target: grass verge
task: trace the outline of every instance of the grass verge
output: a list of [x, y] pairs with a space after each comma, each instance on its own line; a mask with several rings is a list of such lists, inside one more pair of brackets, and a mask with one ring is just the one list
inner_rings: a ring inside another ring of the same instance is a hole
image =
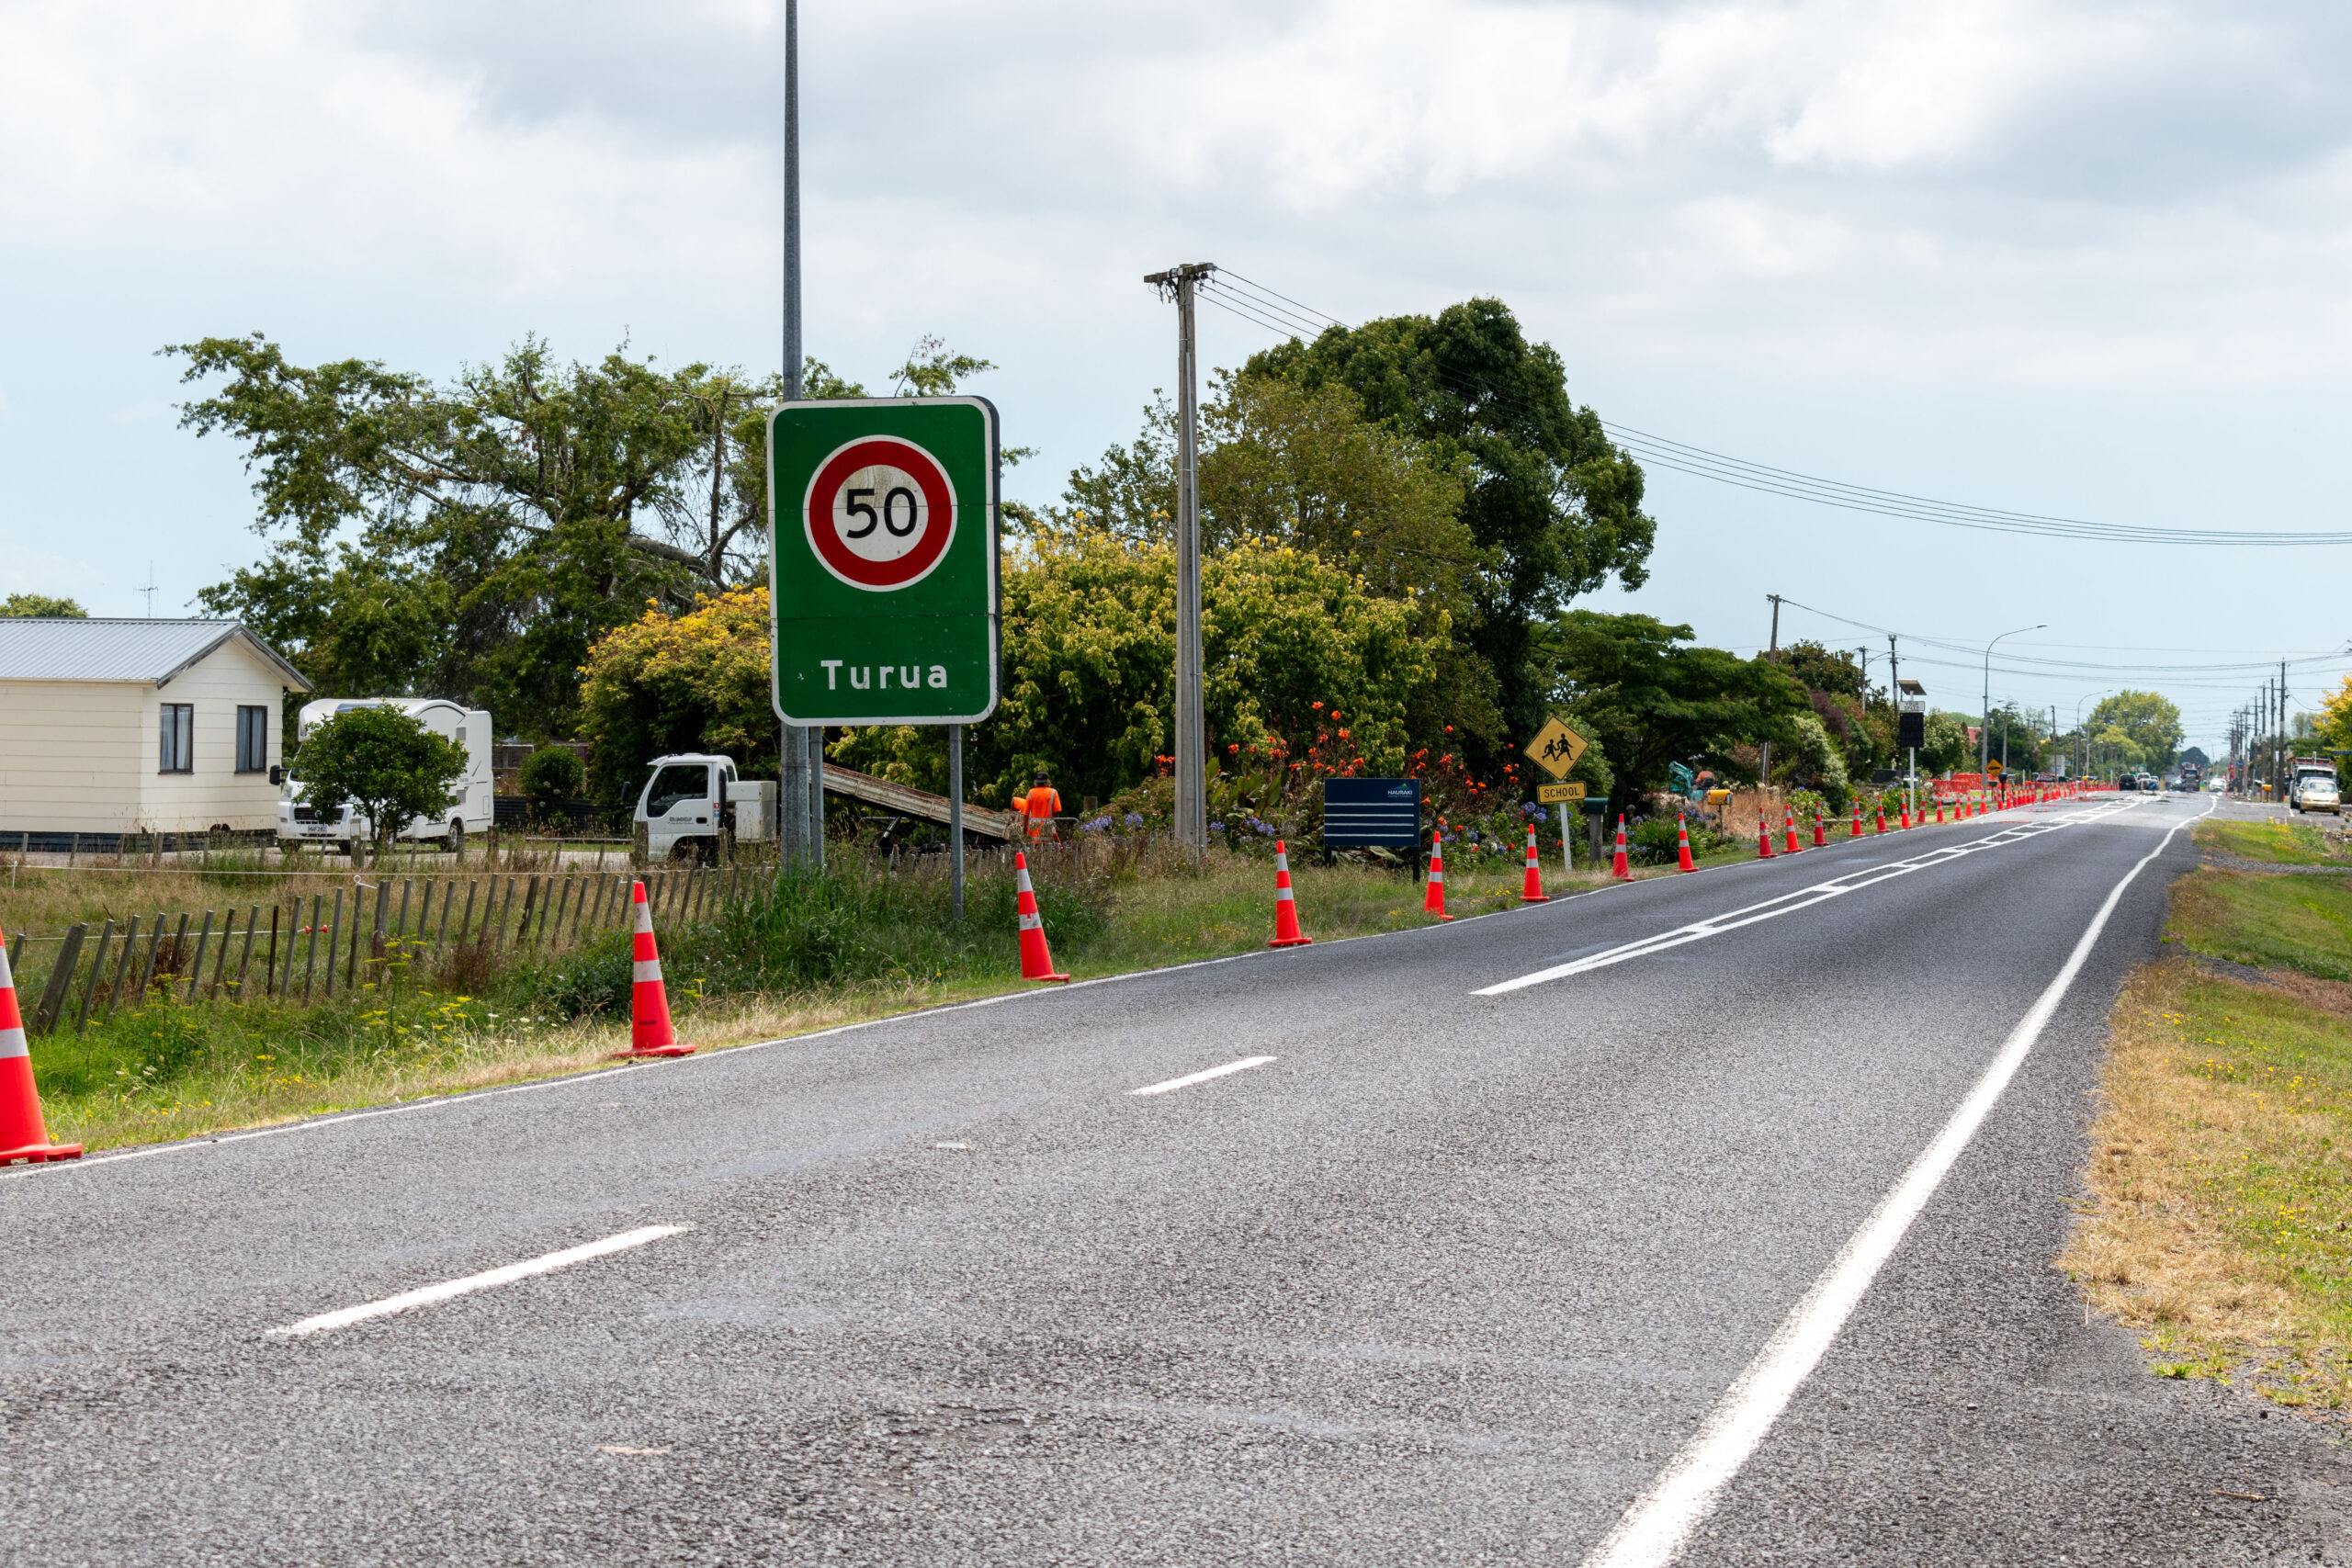
[[2352, 845], [2340, 828], [2332, 834], [2314, 823], [2274, 818], [2264, 822], [2210, 818], [2196, 827], [2193, 836], [2199, 846], [2248, 860], [2287, 865], [2352, 865]]
[[2257, 977], [2176, 956], [2141, 970], [2118, 999], [2086, 1178], [2091, 1198], [2063, 1264], [2081, 1283], [2090, 1303], [2140, 1331], [2156, 1373], [2240, 1382], [2280, 1404], [2343, 1411], [2352, 1404], [2352, 987], [2335, 977], [2352, 968], [2352, 946], [2327, 878], [2249, 875], [2204, 866], [2175, 885], [2168, 938], [2192, 952], [2265, 967]]

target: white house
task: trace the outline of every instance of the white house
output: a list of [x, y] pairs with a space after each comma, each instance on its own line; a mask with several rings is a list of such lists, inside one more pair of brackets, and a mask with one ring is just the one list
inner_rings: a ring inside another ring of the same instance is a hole
[[58, 847], [55, 835], [276, 829], [278, 792], [268, 774], [281, 761], [282, 696], [311, 688], [287, 660], [236, 621], [0, 617], [0, 846], [29, 833], [35, 848]]

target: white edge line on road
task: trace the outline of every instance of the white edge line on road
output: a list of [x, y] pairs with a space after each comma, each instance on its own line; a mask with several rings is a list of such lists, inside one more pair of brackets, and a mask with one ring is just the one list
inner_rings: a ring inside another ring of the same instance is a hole
[[[89, 1171], [164, 1156], [199, 1151], [212, 1145], [332, 1129], [363, 1120], [463, 1107], [493, 1098], [606, 1083], [617, 1075], [649, 1070], [649, 1064], [561, 1075], [528, 1083], [427, 1097], [392, 1106], [314, 1115], [274, 1126], [199, 1136], [81, 1159], [0, 1170], [0, 1184], [38, 1179], [54, 1180], [78, 1171]], [[1189, 970], [1278, 956], [1261, 950], [1095, 977], [1054, 988], [1013, 991], [740, 1044], [660, 1064], [657, 1070], [669, 1071], [775, 1047], [805, 1043], [851, 1032], [890, 1026], [917, 1018], [1014, 1001], [1071, 994], [1090, 987], [1128, 982]], [[1465, 918], [1454, 925], [1409, 928], [1358, 940], [1441, 935], [1463, 931], [1469, 921], [1519, 911], [1515, 908]], [[1645, 878], [1623, 884], [1612, 884], [1555, 899], [1551, 905], [1517, 907], [1525, 909], [1558, 908], [1584, 897], [1618, 886], [1676, 886], [1670, 878]], [[1736, 871], [1755, 862], [1712, 868]]]
[[550, 1272], [684, 1232], [690, 1225], [673, 1224], [643, 1227], [480, 1273], [413, 1290], [379, 1301], [320, 1314], [266, 1332], [273, 1337], [303, 1337], [343, 1327]]
[[1802, 1383], [1829, 1348], [1867, 1291], [2011, 1081], [2081, 970], [2126, 889], [2181, 829], [2211, 813], [2177, 823], [2112, 888], [2059, 971], [2018, 1024], [1980, 1079], [1939, 1134], [1870, 1214], [1725, 1392], [1702, 1423], [1584, 1563], [1584, 1568], [1667, 1568], [1723, 1492], [1761, 1443]]
[[1270, 1064], [1278, 1058], [1269, 1055], [1261, 1055], [1243, 1058], [1191, 1074], [1136, 1089], [1128, 1092], [1135, 1096], [1152, 1096], [1165, 1093]]
[[1845, 875], [1794, 889], [1758, 903], [1475, 990], [1472, 996], [1497, 997], [1628, 961], [1810, 908], [1817, 904], [1982, 851], [2030, 840], [2060, 829], [2099, 821], [2121, 807], [2058, 820], [2018, 822], [1965, 843], [1943, 845], [1900, 860], [1878, 863]]

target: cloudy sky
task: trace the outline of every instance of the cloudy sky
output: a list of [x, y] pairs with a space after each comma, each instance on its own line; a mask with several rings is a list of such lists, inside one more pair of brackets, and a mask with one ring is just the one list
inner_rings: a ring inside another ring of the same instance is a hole
[[[927, 332], [1003, 367], [983, 380], [1013, 441], [1040, 448], [1007, 490], [1035, 502], [1136, 424], [1138, 407], [1172, 378], [1172, 314], [1138, 279], [1171, 261], [1205, 260], [1347, 321], [1497, 294], [1567, 361], [1573, 393], [1613, 423], [1781, 468], [1932, 498], [2067, 517], [2181, 527], [2341, 529], [2352, 329], [2352, 14], [2323, 4], [1546, 4], [1537, 0], [1153, 5], [805, 0], [802, 15], [808, 349], [874, 381]], [[261, 548], [237, 453], [175, 428], [176, 371], [156, 350], [203, 334], [266, 332], [300, 360], [356, 355], [443, 375], [536, 332], [582, 358], [614, 347], [769, 370], [779, 359], [781, 0], [578, 3], [0, 4], [0, 587], [70, 593], [102, 614], [171, 613]], [[1767, 637], [1770, 592], [1791, 597], [1781, 633], [1882, 649], [1890, 628], [1939, 703], [1973, 707], [1981, 660], [1937, 648], [2047, 621], [2001, 646], [1993, 695], [2059, 709], [2127, 682], [2167, 691], [2209, 747], [2278, 657], [2306, 705], [2346, 670], [2348, 550], [2094, 544], [1982, 533], [1825, 508], [1654, 469], [1659, 545], [1646, 590], [1606, 596], [1745, 649]], [[1272, 334], [1214, 309], [1203, 318], [1206, 361], [1233, 365]]]

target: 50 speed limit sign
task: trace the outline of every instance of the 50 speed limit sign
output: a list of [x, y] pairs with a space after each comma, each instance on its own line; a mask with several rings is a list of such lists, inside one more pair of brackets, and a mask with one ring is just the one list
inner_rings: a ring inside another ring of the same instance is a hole
[[782, 406], [768, 423], [775, 709], [793, 725], [975, 723], [993, 711], [998, 698], [998, 440], [995, 410], [985, 399], [956, 398], [795, 402]]

